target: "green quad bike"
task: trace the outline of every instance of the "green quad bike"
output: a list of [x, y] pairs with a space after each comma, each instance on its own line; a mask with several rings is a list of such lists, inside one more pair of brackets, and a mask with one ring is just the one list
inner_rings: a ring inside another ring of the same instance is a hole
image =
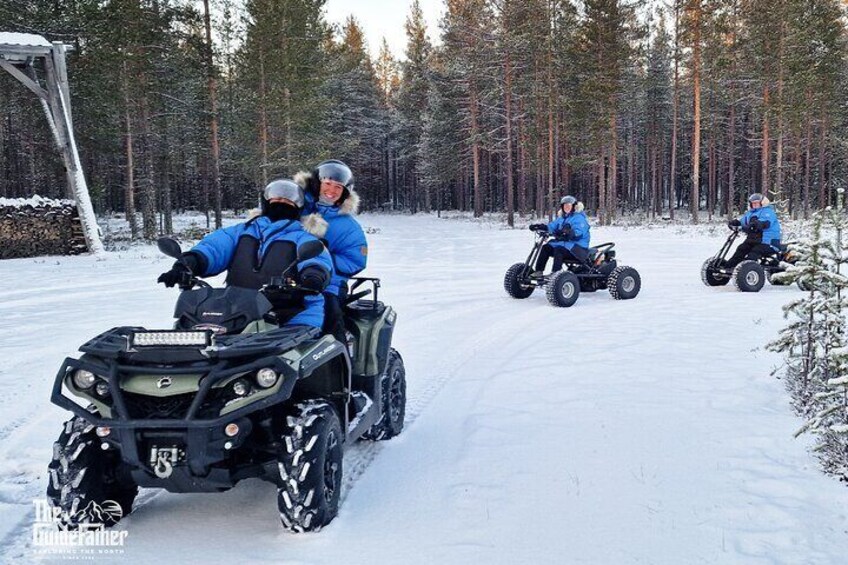
[[[795, 264], [797, 258], [789, 248], [789, 244], [781, 244], [780, 248], [772, 253], [758, 258], [746, 259], [734, 267], [727, 267], [726, 262], [735, 241], [740, 235], [741, 230], [737, 227], [731, 227], [731, 233], [717, 254], [704, 262], [701, 269], [701, 279], [704, 284], [711, 287], [724, 286], [731, 282], [738, 291], [745, 292], [759, 292], [764, 286], [766, 281], [775, 286], [786, 286], [790, 284], [774, 276], [786, 271], [787, 266]], [[806, 291], [810, 289], [802, 280], [798, 280], [797, 284], [800, 289]]]
[[581, 292], [593, 292], [607, 288], [615, 300], [627, 300], [635, 298], [641, 290], [641, 279], [637, 270], [632, 267], [618, 265], [616, 259], [615, 244], [611, 242], [591, 247], [587, 259], [581, 262], [565, 260], [563, 270], [540, 276], [533, 275], [533, 267], [543, 247], [552, 237], [545, 229], [534, 230], [535, 240], [533, 247], [525, 262], [516, 263], [509, 267], [504, 276], [504, 288], [508, 295], [516, 299], [524, 299], [529, 297], [537, 287], [545, 287], [549, 303], [557, 307], [569, 307], [576, 303]]
[[[276, 326], [265, 290], [307, 292], [284, 275], [298, 262], [319, 255], [324, 247], [316, 241], [298, 247], [296, 260], [270, 286], [259, 290], [236, 287], [215, 288], [188, 274], [182, 281], [173, 330], [149, 330], [139, 327], [114, 327], [82, 345], [80, 359], [66, 358], [56, 376], [51, 402], [74, 413], [54, 445], [47, 494], [63, 529], [77, 529], [100, 523], [110, 526], [131, 512], [139, 487], [160, 488], [176, 493], [225, 491], [246, 478], [261, 478], [277, 485], [277, 503], [283, 527], [292, 532], [317, 531], [337, 515], [342, 483], [343, 447], [359, 439], [386, 440], [400, 433], [404, 425], [406, 389], [404, 361], [391, 344], [397, 314], [377, 299], [378, 279], [356, 278], [344, 309], [349, 341], [346, 345], [310, 326]], [[160, 239], [159, 250], [178, 260], [182, 251], [174, 240]], [[372, 288], [356, 292], [362, 285], [370, 284]], [[362, 299], [373, 291], [373, 300]]]

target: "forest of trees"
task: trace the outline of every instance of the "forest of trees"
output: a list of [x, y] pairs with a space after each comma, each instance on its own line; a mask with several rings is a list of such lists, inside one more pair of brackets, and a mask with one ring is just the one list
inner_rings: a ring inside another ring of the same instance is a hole
[[[326, 22], [322, 0], [119, 0], [117, 0], [0, 0], [0, 31], [34, 32], [75, 46], [68, 60], [76, 134], [97, 211], [125, 211], [135, 236], [152, 238], [160, 231], [171, 232], [172, 210], [195, 209], [209, 211], [212, 224], [220, 223], [221, 209], [253, 207], [263, 183], [332, 157], [342, 159], [353, 168], [365, 208], [415, 212], [453, 209], [505, 213], [511, 225], [516, 213], [547, 214], [564, 193], [576, 194], [604, 224], [629, 212], [697, 220], [740, 211], [749, 192], [765, 191], [792, 217], [805, 217], [831, 202], [834, 189], [848, 181], [848, 56], [845, 3], [836, 0], [671, 0], [667, 3], [623, 0], [446, 0], [437, 42], [430, 38], [417, 0], [406, 18], [406, 56], [396, 61], [384, 40], [376, 59], [370, 58], [361, 26], [352, 17], [338, 30]], [[52, 140], [37, 100], [9, 76], [0, 76], [0, 196], [64, 195], [64, 173], [59, 159], [49, 160]]]

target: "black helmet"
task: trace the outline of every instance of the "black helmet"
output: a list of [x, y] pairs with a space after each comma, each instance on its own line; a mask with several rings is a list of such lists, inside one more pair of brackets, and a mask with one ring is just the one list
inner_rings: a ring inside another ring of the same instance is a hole
[[[267, 216], [276, 221], [281, 218], [296, 219], [299, 215], [304, 206], [305, 198], [303, 189], [294, 181], [287, 179], [278, 179], [269, 183], [263, 190], [261, 201], [261, 205], [262, 215]], [[294, 207], [284, 204], [270, 203], [270, 200], [276, 198], [283, 198], [292, 202]], [[286, 208], [291, 209], [288, 211], [281, 209]]]
[[315, 180], [318, 187], [320, 187], [320, 182], [325, 179], [337, 182], [343, 186], [344, 190], [339, 202], [343, 202], [354, 188], [354, 176], [350, 168], [344, 162], [337, 160], [327, 160], [318, 164], [315, 168], [312, 175]]

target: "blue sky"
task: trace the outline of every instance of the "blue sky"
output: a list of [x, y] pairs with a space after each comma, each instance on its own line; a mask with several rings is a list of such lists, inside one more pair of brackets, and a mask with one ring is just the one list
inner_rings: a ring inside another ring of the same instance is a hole
[[[332, 23], [341, 23], [351, 14], [355, 16], [364, 29], [372, 56], [377, 56], [382, 38], [386, 38], [395, 56], [402, 58], [406, 42], [404, 24], [409, 12], [412, 0], [327, 0], [326, 5], [327, 20]], [[427, 22], [431, 41], [436, 42], [439, 34], [438, 22], [444, 10], [443, 0], [419, 0], [422, 11]]]

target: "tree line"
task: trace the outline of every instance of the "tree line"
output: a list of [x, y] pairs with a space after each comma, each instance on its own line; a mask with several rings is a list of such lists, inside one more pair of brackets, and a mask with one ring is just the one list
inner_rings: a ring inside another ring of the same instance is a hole
[[[832, 202], [833, 189], [845, 184], [848, 141], [848, 58], [845, 10], [839, 0], [672, 0], [668, 3], [633, 0], [446, 0], [436, 42], [429, 35], [418, 1], [414, 1], [405, 23], [407, 43], [403, 59], [395, 59], [384, 39], [377, 57], [370, 58], [361, 26], [353, 17], [335, 28], [326, 21], [321, 0], [85, 0], [0, 0], [0, 19], [7, 31], [38, 33], [74, 45], [69, 61], [75, 131], [97, 210], [126, 212], [134, 236], [150, 238], [172, 230], [172, 212], [187, 209], [203, 210], [219, 226], [222, 209], [253, 207], [262, 185], [328, 158], [343, 159], [354, 171], [365, 208], [422, 211], [505, 212], [510, 225], [516, 214], [548, 214], [564, 193], [576, 194], [604, 224], [628, 212], [663, 218], [683, 214], [695, 221], [741, 211], [750, 192], [765, 192], [793, 217], [804, 217]], [[36, 99], [7, 76], [0, 76], [0, 196], [62, 196], [65, 177]]]

